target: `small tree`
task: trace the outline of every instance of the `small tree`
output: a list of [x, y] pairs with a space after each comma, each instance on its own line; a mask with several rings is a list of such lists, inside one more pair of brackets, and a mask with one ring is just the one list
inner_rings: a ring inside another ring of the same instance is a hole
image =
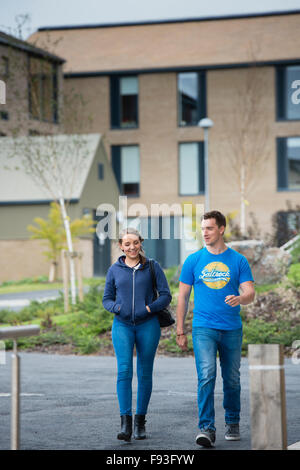
[[237, 187], [239, 195], [240, 217], [240, 228], [242, 237], [246, 235], [246, 206], [248, 206], [252, 190], [256, 181], [263, 172], [270, 155], [267, 144], [270, 133], [270, 130], [264, 116], [264, 109], [266, 105], [266, 80], [264, 70], [258, 67], [256, 63], [257, 61], [258, 51], [253, 43], [249, 43], [248, 51], [250, 66], [239, 70], [238, 84], [235, 86], [234, 94], [230, 93], [230, 103], [226, 120], [223, 121], [224, 133], [225, 131], [223, 146], [226, 154], [226, 158], [220, 160], [220, 164], [225, 164], [227, 173], [229, 167], [233, 184]]
[[[51, 265], [49, 273], [49, 282], [54, 282], [57, 278], [57, 270], [59, 255], [62, 249], [66, 249], [66, 236], [59, 204], [53, 201], [50, 205], [49, 215], [47, 220], [39, 217], [35, 218], [34, 221], [37, 226], [32, 225], [28, 225], [27, 230], [32, 232], [31, 239], [37, 239], [44, 240], [46, 245], [48, 246], [48, 250], [42, 253], [51, 261]], [[80, 219], [76, 219], [70, 222], [70, 229], [72, 240], [74, 243], [77, 237], [84, 235], [88, 233], [92, 233], [95, 231], [94, 222], [90, 217], [84, 217]]]

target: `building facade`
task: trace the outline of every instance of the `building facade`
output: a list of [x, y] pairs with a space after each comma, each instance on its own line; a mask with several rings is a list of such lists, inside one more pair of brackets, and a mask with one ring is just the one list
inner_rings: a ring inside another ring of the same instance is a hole
[[[300, 11], [283, 13], [132, 24], [78, 26], [40, 29], [28, 41], [35, 44], [34, 48], [51, 50], [51, 57], [63, 58], [63, 86], [66, 94], [81, 95], [84, 107], [74, 123], [74, 109], [68, 102], [64, 107], [64, 132], [101, 133], [106, 151], [121, 195], [127, 197], [127, 215], [131, 220], [139, 216], [142, 233], [148, 232], [144, 244], [148, 255], [157, 258], [164, 267], [181, 264], [188, 252], [198, 249], [192, 235], [187, 243], [178, 236], [177, 229], [182, 223], [183, 204], [205, 205], [205, 171], [208, 170], [210, 209], [217, 209], [226, 214], [236, 212], [236, 221], [245, 231], [252, 225], [251, 212], [257, 223], [255, 235], [263, 238], [272, 231], [272, 217], [284, 212], [285, 222], [293, 232], [299, 219], [300, 165], [300, 41], [299, 37]], [[209, 159], [205, 168], [205, 154], [204, 132], [198, 124], [203, 117], [209, 117], [215, 123], [209, 132]], [[40, 97], [47, 96], [43, 74], [30, 81], [28, 107], [33, 110], [32, 87], [40, 92]], [[45, 102], [44, 109], [36, 105], [30, 116], [50, 116]], [[31, 133], [32, 123], [43, 120], [31, 120], [26, 132]], [[7, 133], [5, 120], [0, 132]], [[3, 61], [2, 70], [7, 70], [7, 61]], [[164, 226], [169, 224], [165, 237]], [[191, 231], [187, 222], [187, 234]]]
[[[86, 125], [85, 132], [101, 131], [121, 194], [128, 196], [128, 207], [133, 215], [137, 204], [145, 205], [150, 215], [152, 205], [163, 205], [155, 224], [160, 226], [166, 213], [181, 217], [180, 208], [183, 203], [205, 204], [204, 134], [198, 124], [200, 119], [208, 116], [215, 124], [209, 132], [209, 161], [208, 165], [210, 209], [217, 209], [226, 214], [236, 212], [236, 222], [243, 224], [245, 230], [252, 222], [250, 212], [254, 214], [262, 236], [272, 231], [272, 215], [286, 210], [288, 200], [293, 212], [300, 201], [300, 44], [300, 11], [287, 13], [135, 24], [42, 28], [29, 39], [41, 44], [47, 34], [57, 45], [56, 53], [65, 58], [64, 71], [64, 86], [81, 91], [93, 120]], [[162, 240], [150, 240], [146, 243], [151, 255], [158, 255], [164, 266], [178, 264], [186, 254], [179, 240], [173, 240], [168, 256], [167, 242]]]

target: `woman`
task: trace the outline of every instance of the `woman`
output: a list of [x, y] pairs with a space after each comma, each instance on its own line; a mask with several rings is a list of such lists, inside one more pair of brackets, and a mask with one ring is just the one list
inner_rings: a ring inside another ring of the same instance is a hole
[[153, 302], [154, 295], [149, 262], [142, 249], [143, 240], [139, 232], [132, 228], [127, 228], [120, 234], [119, 245], [124, 254], [108, 269], [103, 299], [103, 305], [105, 309], [115, 314], [112, 329], [112, 340], [117, 360], [118, 369], [117, 388], [121, 419], [121, 430], [117, 437], [121, 440], [130, 441], [132, 433], [132, 387], [133, 365], [133, 349], [136, 344], [137, 358], [137, 374], [138, 382], [136, 414], [134, 420], [134, 439], [145, 439], [145, 418], [152, 391], [152, 384], [153, 364], [160, 337], [160, 326], [156, 313], [171, 303], [171, 295], [165, 275], [158, 262], [154, 261], [154, 266], [159, 297]]

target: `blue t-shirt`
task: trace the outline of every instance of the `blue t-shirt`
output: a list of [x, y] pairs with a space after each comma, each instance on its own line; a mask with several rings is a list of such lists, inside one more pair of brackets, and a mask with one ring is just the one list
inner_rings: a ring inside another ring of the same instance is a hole
[[227, 295], [239, 295], [239, 285], [244, 282], [249, 281], [253, 281], [251, 270], [247, 259], [242, 255], [229, 247], [221, 254], [212, 254], [205, 247], [188, 256], [183, 265], [179, 281], [194, 287], [194, 306], [193, 327], [204, 327], [225, 330], [231, 330], [241, 328], [242, 324], [240, 313], [240, 306], [232, 307], [224, 302]]

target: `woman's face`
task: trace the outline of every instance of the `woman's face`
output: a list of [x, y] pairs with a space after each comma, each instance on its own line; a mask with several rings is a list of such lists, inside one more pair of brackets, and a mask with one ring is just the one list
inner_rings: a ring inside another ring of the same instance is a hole
[[141, 250], [141, 242], [138, 236], [133, 234], [125, 234], [123, 238], [122, 239], [122, 243], [120, 243], [120, 247], [123, 251], [126, 256], [131, 259], [135, 259], [138, 258], [140, 250]]

